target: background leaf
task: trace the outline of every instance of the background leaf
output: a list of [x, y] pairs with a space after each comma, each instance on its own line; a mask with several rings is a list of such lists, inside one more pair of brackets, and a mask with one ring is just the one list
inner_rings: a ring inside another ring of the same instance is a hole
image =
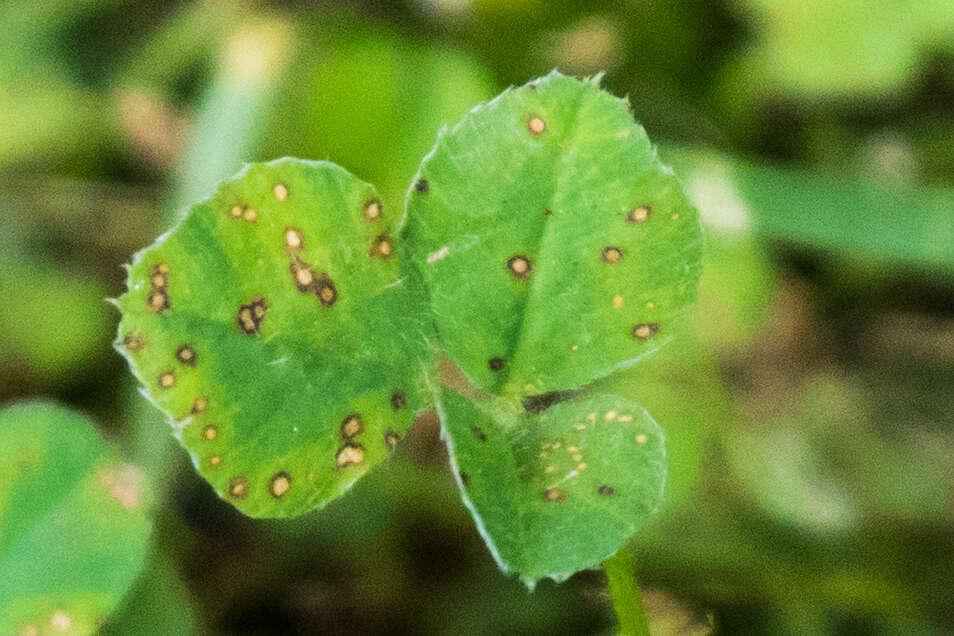
[[100, 621], [113, 609], [137, 575], [146, 551], [151, 528], [149, 490], [141, 470], [114, 457], [86, 417], [44, 402], [17, 404], [0, 411], [0, 633], [92, 633]]
[[494, 393], [520, 396], [578, 387], [635, 362], [668, 340], [673, 323], [693, 298], [699, 274], [700, 234], [696, 213], [687, 202], [675, 177], [655, 159], [655, 152], [642, 128], [634, 124], [624, 101], [600, 90], [594, 81], [582, 82], [555, 72], [475, 108], [440, 140], [424, 161], [408, 196], [407, 222], [402, 231], [427, 288], [443, 348], [471, 382]]
[[392, 228], [395, 215], [383, 209], [373, 188], [331, 163], [281, 160], [250, 166], [234, 180], [223, 183], [213, 198], [195, 207], [177, 228], [137, 256], [129, 274], [129, 291], [118, 301], [123, 313], [118, 344], [151, 399], [172, 418], [173, 427], [201, 474], [244, 513], [257, 516], [293, 516], [327, 504], [387, 455], [426, 404], [421, 396], [422, 370], [427, 349], [421, 324], [414, 322], [414, 293], [400, 277]]

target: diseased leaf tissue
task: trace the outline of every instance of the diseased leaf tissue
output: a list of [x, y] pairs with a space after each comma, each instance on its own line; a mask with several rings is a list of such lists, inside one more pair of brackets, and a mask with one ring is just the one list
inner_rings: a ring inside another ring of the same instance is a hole
[[[563, 578], [614, 553], [655, 509], [663, 491], [665, 460], [662, 432], [645, 410], [621, 396], [586, 394], [586, 385], [645, 357], [671, 338], [671, 327], [693, 300], [700, 270], [700, 233], [697, 216], [672, 173], [657, 161], [654, 149], [623, 101], [599, 89], [596, 81], [580, 81], [554, 72], [475, 108], [440, 138], [411, 183], [404, 213], [383, 206], [372, 187], [331, 163], [286, 159], [251, 165], [190, 212], [176, 228], [134, 257], [126, 293], [117, 301], [123, 313], [117, 344], [153, 402], [166, 413], [201, 474], [229, 501], [250, 516], [284, 517], [302, 514], [336, 499], [393, 449], [418, 414], [437, 406], [466, 503], [500, 566], [531, 583], [543, 577]], [[449, 357], [472, 386], [467, 397], [442, 385], [435, 364], [439, 353]]]

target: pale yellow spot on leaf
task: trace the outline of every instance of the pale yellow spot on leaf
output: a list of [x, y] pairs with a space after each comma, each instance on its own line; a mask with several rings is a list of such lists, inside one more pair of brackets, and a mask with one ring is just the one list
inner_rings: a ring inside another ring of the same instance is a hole
[[644, 434], [638, 434], [635, 439], [637, 443], [642, 444], [646, 443], [648, 437]]
[[624, 305], [624, 298], [620, 295], [616, 295], [613, 299], [612, 304], [615, 309], [621, 309]]
[[284, 201], [288, 198], [289, 192], [287, 187], [283, 184], [279, 183], [274, 186], [273, 191], [275, 198], [279, 201]]

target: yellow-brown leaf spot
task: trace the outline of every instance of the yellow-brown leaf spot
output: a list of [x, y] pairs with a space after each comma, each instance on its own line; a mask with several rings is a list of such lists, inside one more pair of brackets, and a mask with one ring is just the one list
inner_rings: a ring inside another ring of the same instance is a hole
[[170, 370], [159, 374], [157, 381], [159, 388], [163, 389], [167, 389], [171, 388], [175, 385], [176, 381], [176, 375], [174, 370]]
[[616, 309], [621, 309], [624, 305], [624, 300], [623, 296], [619, 295], [614, 295], [612, 302], [612, 306]]
[[253, 336], [259, 333], [262, 323], [267, 314], [267, 303], [264, 297], [260, 296], [255, 296], [250, 304], [241, 305], [237, 314], [236, 322], [240, 331], [246, 335]]
[[278, 201], [285, 201], [289, 195], [289, 191], [287, 186], [283, 183], [277, 183], [273, 188], [273, 193], [275, 197]]
[[652, 212], [652, 206], [648, 204], [644, 204], [630, 210], [626, 217], [627, 223], [635, 225], [646, 222], [649, 218]]
[[288, 492], [291, 486], [291, 478], [289, 474], [283, 471], [278, 473], [271, 478], [269, 485], [269, 491], [274, 498], [278, 499]]
[[131, 332], [124, 335], [122, 342], [123, 346], [128, 350], [132, 352], [136, 352], [142, 349], [145, 345], [144, 339], [140, 336]]
[[613, 496], [615, 493], [615, 489], [608, 485], [604, 484], [599, 486], [597, 490], [598, 494], [602, 496]]
[[572, 456], [573, 461], [580, 462], [582, 459], [582, 455], [578, 453], [574, 453]]
[[210, 467], [215, 468], [221, 463], [221, 458], [218, 456], [214, 456], [209, 459], [209, 463]]
[[548, 488], [542, 492], [542, 497], [545, 502], [563, 502], [567, 497], [567, 492], [558, 488]]
[[70, 630], [72, 626], [72, 621], [69, 615], [62, 611], [57, 611], [50, 617], [50, 625], [54, 631], [62, 632], [66, 632]]
[[647, 341], [658, 333], [660, 327], [658, 323], [640, 323], [632, 327], [631, 333], [634, 338], [641, 341]]
[[393, 251], [393, 245], [391, 239], [385, 235], [379, 235], [374, 240], [370, 252], [370, 256], [374, 258], [390, 259]]
[[147, 309], [156, 314], [162, 314], [163, 311], [169, 309], [170, 305], [168, 294], [164, 290], [152, 288], [147, 295], [146, 301]]
[[586, 469], [587, 468], [587, 464], [585, 463], [581, 463], [577, 465], [577, 470], [582, 471]]
[[601, 252], [601, 259], [604, 263], [612, 265], [620, 262], [623, 257], [623, 252], [620, 248], [612, 246], [605, 246]]
[[632, 415], [624, 415], [619, 417], [618, 421], [621, 422], [630, 422], [634, 419]]
[[611, 410], [606, 412], [604, 416], [607, 421], [611, 421], [617, 417], [617, 413], [615, 410]]
[[345, 439], [350, 439], [362, 433], [364, 430], [365, 425], [362, 417], [358, 413], [353, 413], [346, 416], [342, 421], [340, 425], [340, 429], [341, 437]]
[[247, 496], [249, 489], [249, 482], [247, 478], [241, 475], [231, 478], [228, 487], [228, 495], [237, 499], [242, 499]]
[[645, 444], [647, 441], [647, 436], [644, 434], [638, 434], [635, 439], [637, 443], [641, 444]]
[[396, 446], [401, 439], [397, 432], [392, 429], [388, 429], [384, 434], [384, 438], [385, 444], [390, 451], [393, 451]]
[[295, 251], [300, 250], [303, 246], [303, 239], [301, 231], [294, 227], [290, 227], [285, 229], [283, 234], [285, 247], [291, 251]]
[[406, 408], [407, 404], [407, 400], [405, 392], [397, 391], [392, 394], [390, 398], [390, 404], [393, 410], [397, 411]]
[[525, 280], [529, 278], [532, 273], [533, 269], [532, 261], [526, 256], [522, 254], [517, 254], [512, 256], [507, 260], [506, 265], [508, 270], [513, 277], [520, 280]]
[[194, 401], [191, 410], [191, 414], [196, 415], [201, 414], [207, 410], [209, 401], [207, 397], [197, 397]]
[[176, 350], [175, 357], [181, 364], [189, 366], [195, 366], [197, 359], [197, 355], [195, 350], [190, 344], [183, 344]]
[[217, 426], [213, 424], [209, 424], [204, 427], [201, 431], [201, 435], [202, 439], [207, 441], [211, 441], [217, 438], [218, 434], [218, 430]]
[[363, 463], [365, 454], [363, 447], [359, 444], [348, 442], [338, 450], [335, 457], [335, 463], [337, 468], [342, 468], [352, 466], [357, 466]]
[[253, 208], [245, 208], [242, 215], [244, 220], [251, 223], [255, 223], [257, 220], [257, 211]]
[[243, 211], [243, 207], [236, 205], [231, 208], [229, 213], [231, 218], [238, 219], [242, 217]]
[[169, 266], [165, 263], [156, 263], [149, 269], [149, 275], [150, 285], [154, 288], [165, 288], [168, 283]]
[[556, 469], [557, 468], [553, 465], [549, 465], [544, 469], [545, 474], [549, 474], [555, 471]]
[[364, 219], [369, 222], [374, 222], [380, 218], [382, 209], [380, 201], [376, 199], [371, 199], [365, 203], [362, 210]]
[[535, 136], [539, 136], [543, 134], [547, 128], [546, 122], [540, 117], [532, 114], [527, 121], [527, 128], [530, 133]]
[[290, 263], [290, 268], [297, 290], [303, 293], [311, 293], [315, 291], [315, 275], [312, 268], [297, 260]]

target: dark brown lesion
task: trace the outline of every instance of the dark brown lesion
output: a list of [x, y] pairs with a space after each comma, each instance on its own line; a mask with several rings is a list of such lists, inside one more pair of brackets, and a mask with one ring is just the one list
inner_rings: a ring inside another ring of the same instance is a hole
[[245, 498], [248, 494], [249, 490], [249, 480], [245, 477], [240, 475], [232, 478], [229, 483], [228, 488], [228, 493], [232, 498], [241, 499]]
[[130, 331], [129, 333], [125, 334], [122, 340], [122, 345], [128, 350], [132, 352], [136, 352], [142, 349], [146, 344], [144, 339], [140, 336]]
[[489, 359], [488, 366], [491, 371], [497, 372], [503, 369], [506, 363], [504, 359], [500, 357], [494, 357]]
[[194, 348], [188, 344], [183, 344], [176, 350], [175, 357], [181, 364], [189, 366], [195, 366], [197, 361], [197, 354]]
[[160, 315], [166, 310], [170, 308], [170, 303], [168, 293], [163, 289], [152, 289], [147, 293], [146, 303], [147, 309], [152, 312]]
[[605, 246], [601, 252], [601, 261], [610, 265], [619, 263], [622, 259], [624, 254], [621, 248], [613, 246]]
[[567, 492], [558, 488], [548, 488], [542, 492], [542, 497], [545, 502], [561, 502], [567, 499]]
[[393, 451], [401, 439], [400, 435], [392, 429], [387, 429], [384, 435], [384, 440], [385, 444], [389, 451]]
[[468, 473], [461, 471], [459, 474], [461, 482], [464, 486], [468, 486], [470, 482], [470, 477]]
[[386, 235], [383, 234], [378, 236], [373, 240], [369, 255], [373, 258], [390, 259], [393, 252], [393, 241]]
[[416, 182], [415, 187], [416, 192], [423, 194], [429, 193], [429, 182], [425, 179], [421, 179]]
[[533, 272], [533, 265], [531, 260], [524, 254], [516, 254], [507, 259], [506, 266], [510, 274], [515, 278], [519, 280], [527, 280]]
[[487, 438], [486, 434], [481, 428], [477, 426], [473, 426], [471, 429], [476, 439], [481, 442], [486, 442]]
[[330, 307], [334, 305], [338, 297], [338, 292], [334, 283], [327, 273], [322, 273], [316, 282], [315, 295], [323, 306]]
[[656, 335], [660, 329], [660, 324], [651, 322], [649, 323], [640, 323], [633, 326], [631, 332], [632, 337], [640, 341], [647, 341]]
[[262, 324], [267, 314], [267, 303], [264, 297], [258, 295], [253, 298], [251, 303], [240, 306], [237, 316], [236, 322], [240, 331], [246, 335], [253, 336], [259, 333]]
[[157, 263], [150, 267], [149, 273], [150, 283], [151, 287], [155, 289], [164, 289], [168, 286], [169, 266], [165, 263]]
[[365, 424], [361, 415], [357, 413], [351, 413], [344, 418], [340, 425], [340, 433], [342, 438], [348, 440], [352, 439], [363, 432], [365, 428]]
[[208, 407], [209, 399], [203, 396], [200, 396], [195, 399], [192, 406], [190, 411], [192, 415], [198, 415], [206, 411]]
[[615, 489], [608, 485], [604, 484], [599, 486], [597, 490], [598, 494], [602, 496], [613, 496], [615, 493]]
[[390, 398], [390, 404], [392, 409], [396, 411], [404, 409], [407, 405], [407, 401], [406, 394], [401, 391], [397, 391], [392, 394]]

